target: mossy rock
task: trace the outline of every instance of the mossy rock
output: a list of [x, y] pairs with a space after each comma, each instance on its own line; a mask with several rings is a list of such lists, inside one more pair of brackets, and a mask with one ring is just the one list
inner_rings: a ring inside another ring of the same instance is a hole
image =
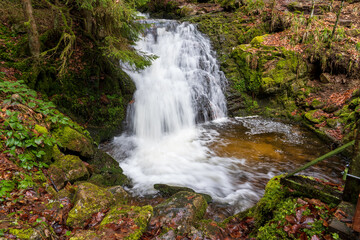
[[[107, 226], [114, 224], [119, 224], [120, 228], [121, 229], [117, 229], [122, 233], [121, 239], [139, 239], [146, 230], [148, 225], [148, 223], [152, 216], [153, 212], [153, 208], [149, 205], [141, 207], [137, 206], [119, 205], [115, 205], [117, 206], [112, 207], [100, 224], [99, 227], [100, 230], [103, 230], [107, 228]], [[126, 221], [126, 225], [120, 225], [119, 223]]]
[[253, 38], [250, 43], [252, 45], [250, 46], [258, 47], [262, 45], [260, 44], [266, 40], [264, 38], [267, 36], [265, 35], [261, 36], [258, 36]]
[[97, 186], [87, 182], [85, 182], [78, 185], [78, 189], [75, 195], [74, 207], [70, 211], [66, 222], [68, 226], [75, 227], [80, 227], [80, 228], [84, 226], [86, 220], [91, 217], [92, 214], [102, 210], [108, 208], [115, 203], [115, 199], [112, 193], [103, 188]]
[[321, 100], [315, 99], [311, 102], [310, 106], [314, 109], [320, 109], [324, 107], [325, 105], [325, 103], [320, 101]]
[[[159, 191], [160, 195], [164, 197], [170, 197], [176, 193], [179, 192], [184, 191], [196, 193], [195, 192], [193, 189], [185, 187], [176, 186], [172, 186], [165, 184], [156, 184], [155, 183], [154, 188]], [[202, 195], [207, 202], [208, 203], [212, 202], [212, 198], [210, 195], [202, 193], [198, 193]]]
[[318, 110], [312, 110], [310, 111], [306, 113], [305, 112], [304, 118], [313, 123], [318, 124], [326, 120], [325, 116], [321, 115], [320, 116]]
[[74, 182], [82, 180], [87, 180], [90, 175], [83, 161], [79, 157], [72, 155], [64, 155], [58, 159], [55, 163], [51, 164], [48, 171], [49, 175], [54, 182], [55, 186], [60, 189], [64, 186], [66, 182], [74, 183]]
[[286, 195], [286, 191], [285, 191], [280, 183], [280, 181], [283, 176], [284, 175], [280, 175], [274, 177], [270, 179], [265, 188], [265, 192], [264, 196], [260, 199], [256, 206], [254, 210], [254, 215], [257, 227], [258, 226], [260, 226], [269, 219], [271, 219], [273, 212], [282, 199], [284, 199]]
[[103, 186], [111, 186], [122, 185], [131, 186], [131, 182], [123, 173], [123, 171], [116, 160], [106, 153], [100, 150], [97, 150], [94, 156], [87, 162], [95, 167], [95, 173], [90, 181], [98, 185]]
[[207, 203], [202, 195], [195, 193], [183, 191], [175, 194], [170, 198], [164, 202], [154, 207], [154, 215], [151, 221], [151, 224], [158, 224], [166, 228], [176, 228], [179, 234], [189, 233], [192, 225], [203, 217], [206, 211], [207, 207]]
[[69, 151], [87, 159], [91, 158], [94, 154], [95, 154], [96, 150], [91, 140], [84, 135], [77, 131], [67, 126], [65, 126], [65, 127], [57, 129], [53, 134], [56, 139], [60, 145], [60, 147], [64, 149], [65, 151]]
[[45, 223], [40, 224], [34, 228], [30, 226], [26, 226], [26, 225], [19, 229], [15, 228], [11, 228], [7, 229], [8, 233], [15, 235], [17, 240], [18, 239], [35, 240], [40, 240], [44, 239], [44, 236], [47, 236], [47, 239], [54, 239], [58, 238], [54, 231], [53, 228]]
[[110, 187], [106, 189], [111, 192], [114, 196], [116, 201], [116, 203], [121, 203], [126, 204], [129, 199], [130, 199], [130, 195], [126, 192], [122, 186], [112, 186], [114, 187]]
[[215, 221], [206, 219], [207, 220], [202, 220], [198, 222], [198, 227], [197, 227], [201, 232], [203, 236], [203, 239], [222, 239], [222, 235], [223, 229], [222, 230]]

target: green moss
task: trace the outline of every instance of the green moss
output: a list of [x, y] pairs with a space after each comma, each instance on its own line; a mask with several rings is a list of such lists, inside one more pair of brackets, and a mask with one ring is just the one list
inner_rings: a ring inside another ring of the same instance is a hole
[[10, 234], [16, 235], [17, 238], [22, 239], [30, 239], [30, 238], [34, 233], [34, 229], [29, 228], [27, 229], [16, 229], [12, 228], [8, 230]]
[[321, 115], [317, 116], [316, 115], [318, 111], [319, 110], [312, 110], [310, 111], [306, 113], [305, 112], [304, 118], [313, 123], [316, 123], [317, 124], [322, 122], [326, 120], [325, 116]]
[[44, 127], [37, 124], [35, 126], [35, 130], [39, 133], [43, 135], [46, 135], [50, 132], [47, 130], [48, 129]]
[[254, 211], [254, 215], [256, 222], [258, 226], [262, 225], [267, 220], [272, 218], [274, 210], [283, 199], [285, 197], [286, 193], [283, 189], [282, 185], [280, 183], [280, 178], [284, 176], [283, 175], [279, 175], [272, 178], [267, 184], [265, 189], [265, 193], [264, 195], [257, 204], [255, 209]]
[[275, 211], [274, 211], [272, 220], [268, 222], [263, 226], [258, 229], [258, 233], [256, 237], [256, 239], [263, 240], [292, 239], [295, 237], [289, 237], [287, 233], [283, 229], [283, 227], [278, 227], [285, 224], [285, 217], [288, 215], [295, 214], [295, 209], [297, 205], [296, 203], [296, 199], [289, 198], [287, 199], [282, 201], [277, 204], [278, 205]]
[[132, 227], [128, 234], [124, 239], [130, 239], [132, 240], [139, 239], [146, 230], [149, 221], [151, 217], [153, 212], [153, 208], [149, 205], [141, 207], [136, 206], [118, 205], [113, 207], [100, 224], [100, 229], [106, 228], [106, 225], [112, 223], [116, 223], [124, 219], [131, 219], [137, 227]]
[[87, 219], [91, 217], [92, 214], [97, 212], [101, 210], [101, 209], [105, 209], [111, 206], [115, 201], [113, 196], [110, 192], [103, 188], [97, 186], [88, 182], [84, 182], [78, 186], [78, 190], [75, 195], [75, 202], [74, 206], [70, 211], [66, 222], [68, 226], [77, 227], [82, 227]]
[[60, 147], [66, 148], [64, 149], [67, 150], [73, 151], [78, 153], [82, 156], [86, 158], [89, 158], [93, 156], [95, 152], [95, 150], [91, 140], [84, 135], [77, 131], [67, 126], [64, 127], [59, 129], [58, 129], [54, 132], [54, 136], [60, 145]]
[[266, 40], [264, 38], [267, 36], [265, 35], [261, 36], [258, 36], [253, 38], [250, 43], [252, 45], [250, 46], [258, 47], [262, 45], [260, 44]]

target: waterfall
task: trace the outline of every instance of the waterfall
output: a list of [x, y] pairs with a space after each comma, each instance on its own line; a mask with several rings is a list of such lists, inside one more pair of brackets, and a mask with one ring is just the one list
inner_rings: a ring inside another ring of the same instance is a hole
[[[137, 50], [158, 56], [151, 66], [140, 72], [128, 72], [134, 81], [137, 89], [134, 95], [134, 100], [128, 110], [127, 120], [131, 131], [114, 139], [111, 154], [118, 160], [126, 175], [131, 178], [134, 185], [132, 191], [140, 195], [154, 193], [153, 184], [160, 183], [189, 187], [199, 192], [207, 193], [217, 200], [233, 199], [245, 194], [250, 187], [247, 183], [240, 185], [234, 178], [237, 160], [217, 157], [206, 145], [216, 132], [210, 133], [200, 126], [208, 121], [226, 117], [226, 102], [223, 92], [227, 82], [223, 74], [220, 70], [208, 39], [199, 32], [194, 25], [168, 20], [146, 20], [151, 26], [143, 37], [137, 44]], [[238, 178], [242, 173], [237, 173]]]
[[196, 122], [203, 122], [226, 116], [226, 103], [222, 90], [225, 86], [226, 82], [224, 75], [219, 69], [208, 39], [199, 32], [194, 25], [187, 23], [180, 24], [175, 21], [162, 21], [148, 21], [153, 25], [147, 31], [145, 36], [137, 45], [138, 49], [144, 52], [149, 52], [160, 57], [150, 67], [139, 73], [129, 72], [129, 74], [135, 82], [137, 89], [134, 97], [135, 101], [128, 114], [128, 122], [132, 124], [132, 129], [137, 136], [142, 138], [159, 139], [166, 134], [178, 131], [182, 129], [194, 126]]

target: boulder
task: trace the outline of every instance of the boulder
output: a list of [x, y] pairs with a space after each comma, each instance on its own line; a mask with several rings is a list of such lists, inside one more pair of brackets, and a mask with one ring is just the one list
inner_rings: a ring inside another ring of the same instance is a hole
[[130, 197], [130, 195], [124, 190], [122, 186], [113, 186], [106, 189], [109, 191], [113, 194], [115, 198], [117, 203], [125, 203]]
[[141, 207], [137, 206], [117, 205], [112, 208], [99, 225], [99, 229], [102, 230], [109, 228], [114, 231], [118, 239], [140, 239], [140, 238], [147, 228], [148, 222], [152, 216], [153, 210], [152, 206], [149, 205]]
[[[184, 191], [196, 193], [195, 192], [193, 189], [185, 187], [176, 186], [172, 186], [164, 184], [156, 184], [155, 183], [154, 188], [159, 191], [160, 195], [164, 197], [170, 197], [176, 193], [179, 192]], [[207, 194], [200, 193], [198, 194], [202, 195], [207, 202], [207, 203], [212, 202], [212, 198], [211, 196]]]
[[90, 164], [96, 169], [95, 172], [96, 174], [91, 178], [91, 182], [96, 184], [102, 186], [130, 185], [130, 180], [124, 175], [122, 170], [117, 161], [108, 154], [100, 150], [96, 150], [96, 151], [93, 157], [87, 161]]
[[305, 118], [309, 121], [313, 123], [318, 124], [326, 120], [325, 116], [324, 116], [320, 113], [323, 111], [319, 110], [312, 110], [306, 113], [305, 114]]
[[75, 153], [80, 156], [86, 158], [90, 158], [95, 154], [96, 150], [92, 142], [89, 138], [77, 131], [67, 126], [66, 127], [60, 128], [55, 131], [54, 134], [55, 139], [57, 140], [61, 148], [65, 149], [65, 151], [69, 151]]
[[67, 181], [73, 183], [77, 181], [84, 180], [88, 179], [90, 175], [83, 161], [79, 157], [72, 155], [60, 155], [54, 163], [49, 166], [48, 173], [57, 188], [60, 189], [64, 186]]
[[191, 226], [198, 220], [202, 218], [206, 211], [207, 205], [205, 200], [202, 195], [195, 193], [183, 191], [175, 194], [170, 198], [164, 202], [154, 207], [154, 215], [150, 222], [150, 227], [160, 226], [164, 229], [177, 229], [177, 233], [182, 234], [191, 232]]
[[66, 223], [73, 228], [77, 227], [81, 227], [80, 228], [84, 226], [86, 220], [92, 216], [92, 214], [98, 212], [102, 210], [110, 207], [115, 201], [115, 199], [112, 193], [105, 189], [90, 183], [85, 182], [78, 185], [78, 189], [75, 195], [74, 206], [70, 211]]

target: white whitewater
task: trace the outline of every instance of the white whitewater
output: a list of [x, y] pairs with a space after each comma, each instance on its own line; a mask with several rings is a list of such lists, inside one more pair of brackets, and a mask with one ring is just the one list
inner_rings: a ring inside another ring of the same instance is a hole
[[114, 139], [111, 154], [118, 160], [126, 175], [132, 179], [134, 185], [133, 192], [141, 195], [154, 193], [153, 184], [160, 183], [189, 187], [199, 192], [210, 194], [216, 200], [230, 203], [241, 198], [257, 198], [257, 194], [253, 193], [249, 184], [240, 184], [233, 176], [246, 173], [237, 173], [240, 160], [216, 157], [204, 144], [210, 141], [216, 132], [206, 132], [199, 123], [226, 117], [226, 104], [223, 90], [226, 85], [226, 80], [218, 65], [208, 39], [203, 36], [192, 24], [173, 21], [148, 21], [153, 25], [148, 30], [146, 35], [136, 44], [139, 50], [159, 56], [150, 67], [140, 72], [129, 72], [137, 87], [133, 104], [129, 107], [127, 121], [130, 129], [128, 133]]

